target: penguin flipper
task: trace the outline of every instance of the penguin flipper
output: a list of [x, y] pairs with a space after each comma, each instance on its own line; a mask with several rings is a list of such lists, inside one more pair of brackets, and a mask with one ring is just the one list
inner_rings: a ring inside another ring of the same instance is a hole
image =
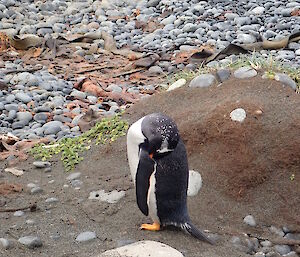
[[142, 212], [144, 215], [148, 216], [149, 211], [147, 201], [148, 192], [150, 185], [150, 179], [151, 175], [154, 171], [154, 167], [155, 163], [150, 157], [148, 151], [147, 151], [141, 147], [140, 152], [139, 158], [139, 162], [136, 177], [136, 193], [137, 203], [139, 208]]
[[189, 221], [181, 225], [181, 228], [187, 232], [194, 237], [198, 239], [208, 243], [212, 245], [216, 244], [210, 239], [200, 230], [194, 225]]

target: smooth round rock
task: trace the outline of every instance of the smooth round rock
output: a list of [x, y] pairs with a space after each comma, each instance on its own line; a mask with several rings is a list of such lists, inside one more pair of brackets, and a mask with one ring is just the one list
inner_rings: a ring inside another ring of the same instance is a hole
[[87, 231], [82, 233], [81, 233], [76, 237], [76, 241], [80, 242], [84, 242], [92, 240], [96, 238], [96, 233], [94, 232]]
[[183, 79], [180, 79], [175, 82], [171, 85], [170, 86], [167, 90], [167, 91], [171, 91], [175, 89], [179, 88], [185, 85], [186, 84], [186, 80], [182, 78]]
[[35, 248], [40, 247], [42, 246], [42, 242], [40, 238], [35, 236], [27, 236], [19, 238], [18, 242], [26, 246], [31, 249]]
[[25, 213], [22, 211], [16, 211], [16, 213], [15, 211], [13, 215], [16, 217], [19, 217], [24, 216]]
[[248, 215], [243, 219], [244, 223], [245, 223], [250, 226], [255, 227], [256, 226], [256, 222], [253, 216], [252, 215]]
[[193, 196], [197, 195], [202, 186], [202, 178], [200, 173], [196, 171], [192, 170], [189, 170], [189, 175], [188, 188], [187, 195], [189, 196]]
[[144, 240], [146, 241], [141, 241], [121, 247], [111, 250], [105, 252], [98, 256], [101, 257], [110, 257], [114, 256], [123, 257], [178, 257], [183, 257], [183, 256], [180, 252], [173, 248], [165, 244], [159, 242]]
[[25, 93], [19, 92], [21, 93], [18, 93], [15, 95], [17, 100], [18, 100], [26, 104], [30, 102], [31, 100], [32, 102], [32, 98], [28, 95]]
[[0, 248], [3, 248], [1, 249], [7, 250], [13, 247], [13, 245], [12, 241], [9, 240], [5, 238], [0, 238]]
[[73, 180], [77, 179], [81, 176], [81, 172], [76, 172], [72, 173], [65, 179], [69, 180]]
[[234, 72], [234, 75], [235, 77], [240, 79], [249, 78], [255, 77], [257, 75], [257, 71], [253, 69], [250, 67], [242, 67], [240, 68]]
[[217, 70], [216, 74], [217, 78], [220, 82], [223, 82], [229, 79], [230, 75], [231, 75], [229, 70], [225, 69], [219, 69], [221, 70]]
[[274, 79], [275, 77], [275, 80], [280, 82], [287, 86], [289, 86], [293, 89], [296, 90], [297, 88], [297, 86], [296, 82], [287, 75], [282, 73], [276, 73]]
[[47, 203], [51, 203], [58, 202], [58, 199], [54, 197], [50, 197], [52, 198], [48, 198], [44, 201]]
[[46, 168], [51, 166], [51, 163], [46, 161], [37, 161], [33, 162], [33, 165], [37, 168]]
[[208, 87], [212, 85], [216, 80], [215, 76], [211, 74], [203, 74], [201, 75], [196, 77], [190, 82], [189, 87], [195, 88], [200, 87], [198, 88]]
[[37, 194], [43, 192], [43, 189], [39, 187], [35, 187], [31, 189], [31, 194]]
[[245, 110], [241, 108], [238, 108], [234, 110], [230, 113], [230, 118], [234, 121], [243, 122], [245, 120], [246, 116], [246, 112]]
[[290, 246], [286, 245], [275, 245], [274, 248], [279, 254], [284, 255], [289, 253], [290, 251], [291, 253], [291, 249]]

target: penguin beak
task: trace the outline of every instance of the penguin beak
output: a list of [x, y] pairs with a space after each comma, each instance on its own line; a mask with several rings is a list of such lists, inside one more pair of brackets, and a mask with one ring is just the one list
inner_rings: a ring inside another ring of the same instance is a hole
[[153, 157], [153, 153], [150, 153], [149, 155], [152, 160]]

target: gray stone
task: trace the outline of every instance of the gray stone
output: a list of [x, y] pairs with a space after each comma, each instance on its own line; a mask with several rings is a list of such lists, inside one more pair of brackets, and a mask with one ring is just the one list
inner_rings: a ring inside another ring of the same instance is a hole
[[149, 73], [153, 75], [158, 75], [163, 73], [163, 69], [159, 66], [153, 66], [149, 68]]
[[19, 238], [18, 242], [26, 246], [31, 249], [35, 248], [40, 247], [42, 246], [42, 242], [40, 238], [35, 236], [27, 236]]
[[290, 246], [286, 245], [275, 245], [274, 248], [279, 254], [284, 255], [289, 253], [290, 251], [291, 253], [291, 249]]
[[50, 197], [52, 198], [48, 198], [44, 201], [47, 203], [53, 203], [58, 202], [58, 199], [54, 197]]
[[32, 99], [29, 95], [28, 95], [25, 93], [20, 92], [15, 95], [17, 100], [18, 100], [26, 104], [27, 103], [33, 100]]
[[174, 23], [175, 19], [176, 21], [176, 16], [174, 15], [170, 15], [170, 16], [162, 20], [161, 23], [164, 25], [166, 25]]
[[243, 219], [244, 223], [245, 223], [250, 226], [255, 227], [256, 226], [256, 222], [253, 216], [252, 215], [248, 215]]
[[283, 255], [283, 257], [299, 257], [299, 255], [294, 251], [292, 251], [287, 254]]
[[13, 110], [18, 111], [18, 105], [13, 103], [11, 104], [5, 104], [4, 108], [8, 111]]
[[246, 34], [239, 34], [237, 37], [237, 41], [239, 41], [239, 43], [244, 44], [248, 44], [256, 42], [256, 38], [252, 35]]
[[13, 215], [16, 217], [19, 217], [24, 216], [25, 213], [22, 211], [16, 211], [16, 213], [15, 211]]
[[33, 118], [34, 118], [35, 121], [46, 121], [48, 119], [48, 115], [45, 113], [41, 113], [43, 112], [39, 113], [36, 113]]
[[200, 75], [195, 78], [190, 82], [189, 87], [200, 87], [200, 88], [204, 87], [208, 87], [212, 85], [216, 80], [215, 76], [211, 74], [203, 74], [201, 75]]
[[84, 92], [79, 91], [75, 89], [74, 89], [71, 94], [71, 96], [73, 96], [81, 99], [85, 99], [86, 97], [86, 93]]
[[196, 171], [192, 170], [189, 170], [189, 175], [188, 188], [187, 195], [190, 196], [196, 196], [201, 188], [202, 186], [202, 178], [200, 173]]
[[73, 180], [77, 179], [81, 176], [81, 172], [76, 172], [72, 173], [65, 179], [69, 180]]
[[21, 129], [25, 126], [24, 122], [19, 122], [21, 121], [17, 122], [14, 122], [12, 125], [12, 129]]
[[271, 226], [269, 229], [271, 232], [279, 236], [283, 237], [284, 236], [284, 232], [282, 231], [283, 230], [274, 226]]
[[83, 183], [81, 180], [75, 179], [73, 180], [71, 180], [71, 185], [75, 188], [79, 188]]
[[13, 247], [13, 245], [12, 241], [5, 238], [0, 238], [0, 247], [5, 250], [7, 250]]
[[42, 188], [38, 187], [35, 187], [31, 189], [31, 194], [38, 194], [43, 192]]
[[95, 239], [97, 238], [95, 237], [97, 237], [95, 232], [88, 231], [80, 233], [76, 238], [76, 241], [80, 242], [84, 242], [89, 241]]
[[254, 9], [252, 9], [251, 13], [255, 14], [256, 15], [262, 15], [265, 11], [265, 7], [261, 6], [259, 6], [255, 7]]
[[181, 87], [185, 85], [186, 84], [186, 80], [182, 78], [183, 79], [180, 79], [175, 82], [171, 85], [170, 86], [167, 90], [168, 91], [170, 91]]
[[146, 241], [141, 241], [118, 248], [104, 252], [97, 257], [135, 257], [137, 256], [140, 257], [183, 257], [183, 256], [180, 252], [173, 248], [165, 244], [158, 242], [144, 240]]
[[13, 94], [9, 94], [5, 99], [7, 102], [8, 103], [12, 103], [16, 98]]
[[241, 79], [255, 77], [257, 74], [256, 70], [255, 70], [250, 67], [242, 67], [240, 68], [234, 72], [234, 76]]
[[98, 191], [94, 191], [90, 192], [89, 199], [94, 200], [98, 200], [110, 203], [116, 203], [122, 199], [125, 195], [125, 191], [118, 191], [114, 190], [110, 192], [106, 193], [104, 190], [100, 190]]
[[223, 82], [229, 79], [230, 75], [231, 75], [230, 70], [224, 69], [219, 69], [221, 70], [217, 70], [216, 74], [217, 78], [220, 82]]
[[267, 240], [263, 241], [259, 243], [264, 247], [271, 247], [273, 245], [272, 242], [271, 242]]
[[294, 240], [300, 240], [300, 233], [287, 233], [284, 237], [284, 238]]
[[60, 130], [61, 132], [61, 128], [63, 125], [63, 123], [59, 121], [51, 121], [47, 123], [42, 126], [43, 130], [44, 128], [44, 133], [45, 135], [49, 135], [53, 134], [54, 135], [58, 133]]
[[297, 85], [296, 82], [287, 75], [283, 73], [276, 73], [274, 78], [275, 78], [276, 81], [278, 81], [287, 86], [289, 86], [293, 89], [295, 90], [297, 89]]
[[35, 221], [31, 219], [29, 219], [24, 222], [28, 225], [34, 225], [35, 223]]
[[122, 92], [122, 88], [119, 86], [115, 84], [111, 84], [105, 89], [108, 91], [113, 92], [117, 92], [121, 93]]
[[[230, 118], [234, 121], [243, 122], [245, 120], [246, 116], [246, 112], [245, 110], [241, 108], [238, 108], [234, 110], [230, 113]], [[245, 218], [248, 217], [247, 218], [245, 222], [245, 219], [244, 220], [245, 223], [247, 221], [248, 223], [250, 220], [250, 224], [253, 224], [253, 219], [251, 222], [251, 217], [249, 217], [247, 216], [252, 216], [250, 215], [246, 216]], [[255, 224], [255, 221], [254, 222]]]
[[51, 163], [46, 161], [36, 161], [32, 163], [34, 164], [33, 165], [37, 168], [44, 168], [52, 166], [51, 165]]
[[16, 114], [17, 118], [20, 122], [22, 122], [26, 125], [30, 124], [29, 123], [32, 119], [32, 114], [30, 112], [26, 111], [24, 112], [19, 112]]

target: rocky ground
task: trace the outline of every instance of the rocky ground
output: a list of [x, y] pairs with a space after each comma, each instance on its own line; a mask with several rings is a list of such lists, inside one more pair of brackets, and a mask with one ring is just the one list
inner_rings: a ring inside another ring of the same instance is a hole
[[[176, 231], [165, 231], [155, 234], [139, 231], [138, 226], [144, 219], [136, 208], [133, 188], [128, 176], [124, 137], [117, 144], [92, 148], [92, 154], [87, 154], [73, 173], [66, 174], [58, 159], [33, 165], [33, 159], [20, 164], [26, 157], [20, 144], [12, 148], [1, 141], [0, 148], [1, 169], [16, 167], [26, 172], [18, 177], [6, 172], [0, 173], [0, 213], [1, 217], [0, 244], [4, 256], [93, 256], [106, 250], [144, 239], [163, 242], [177, 249], [185, 256], [293, 256], [299, 255], [299, 221], [297, 207], [299, 203], [299, 136], [299, 96], [294, 92], [299, 90], [300, 43], [298, 33], [300, 29], [300, 3], [296, 1], [230, 1], [215, 0], [207, 1], [90, 1], [25, 1], [1, 0], [0, 8], [0, 135], [10, 133], [27, 144], [54, 141], [62, 138], [79, 136], [102, 118], [127, 110], [125, 117], [130, 122], [152, 111], [164, 111], [178, 122], [188, 149], [192, 168], [200, 171], [207, 185], [199, 196], [190, 199], [190, 205], [196, 224], [211, 231], [210, 235], [219, 242], [214, 248], [198, 242]], [[193, 57], [210, 51], [216, 53], [225, 49], [230, 44], [251, 45], [267, 41], [256, 51], [260, 59], [268, 58], [268, 68], [255, 61], [235, 67], [227, 66], [239, 60], [238, 52], [228, 52], [226, 58], [213, 59], [188, 83], [183, 77], [174, 83], [170, 79], [174, 74], [196, 70], [200, 64]], [[273, 70], [273, 60], [280, 62], [289, 68]], [[286, 42], [278, 49], [269, 46], [270, 42]], [[211, 179], [210, 169], [216, 171], [218, 183]], [[212, 156], [200, 150], [204, 143]], [[235, 123], [227, 123], [229, 116]], [[17, 211], [20, 206], [29, 208]], [[222, 120], [221, 114], [228, 118]], [[260, 131], [269, 136], [260, 135]]]

